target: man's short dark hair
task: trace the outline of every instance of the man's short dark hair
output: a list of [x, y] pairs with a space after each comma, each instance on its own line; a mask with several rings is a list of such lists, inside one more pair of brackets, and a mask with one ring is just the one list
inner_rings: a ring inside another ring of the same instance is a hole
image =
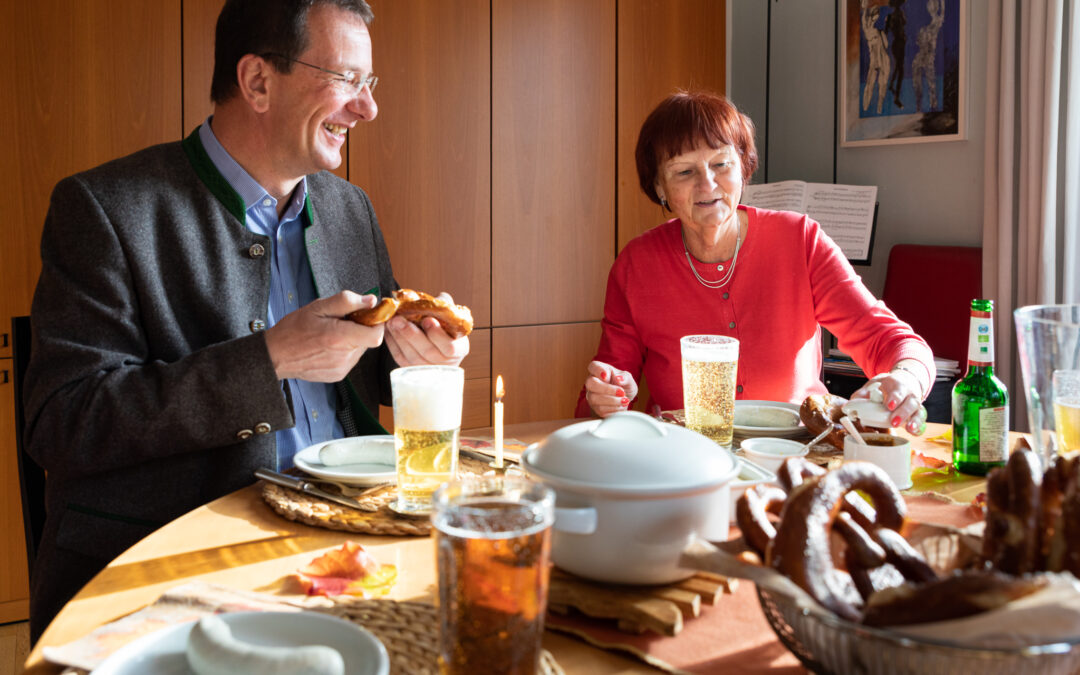
[[375, 16], [365, 0], [227, 0], [217, 20], [215, 40], [215, 60], [211, 91], [211, 101], [221, 104], [236, 94], [238, 86], [236, 71], [239, 60], [247, 54], [263, 55], [272, 53], [278, 56], [268, 58], [279, 72], [290, 72], [293, 63], [287, 59], [297, 58], [308, 46], [307, 19], [310, 9], [323, 4], [356, 13], [369, 27]]

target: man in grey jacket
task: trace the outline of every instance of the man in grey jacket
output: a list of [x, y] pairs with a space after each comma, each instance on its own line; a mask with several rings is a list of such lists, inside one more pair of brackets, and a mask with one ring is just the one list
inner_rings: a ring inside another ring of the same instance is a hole
[[59, 609], [111, 559], [157, 527], [206, 502], [253, 482], [254, 469], [291, 467], [293, 453], [309, 444], [347, 435], [380, 432], [377, 405], [390, 403], [388, 372], [397, 365], [458, 364], [468, 352], [468, 338], [452, 339], [430, 318], [420, 328], [397, 317], [384, 327], [365, 327], [342, 318], [398, 288], [371, 203], [362, 190], [328, 172], [339, 165], [347, 129], [376, 117], [370, 33], [371, 10], [363, 0], [228, 0], [217, 22], [212, 117], [183, 141], [152, 147], [60, 181], [54, 191], [42, 238], [42, 271], [32, 306], [33, 347], [26, 379], [26, 437], [30, 453], [47, 472], [47, 521], [31, 581], [31, 634], [35, 641]]

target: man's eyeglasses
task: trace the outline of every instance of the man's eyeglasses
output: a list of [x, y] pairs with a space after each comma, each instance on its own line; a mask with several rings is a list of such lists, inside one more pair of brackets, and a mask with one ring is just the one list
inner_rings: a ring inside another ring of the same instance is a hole
[[365, 77], [353, 71], [338, 72], [276, 53], [265, 53], [263, 57], [275, 57], [314, 69], [335, 76], [331, 81], [350, 88], [355, 95], [359, 95], [366, 85], [372, 93], [377, 85], [379, 77], [371, 73]]

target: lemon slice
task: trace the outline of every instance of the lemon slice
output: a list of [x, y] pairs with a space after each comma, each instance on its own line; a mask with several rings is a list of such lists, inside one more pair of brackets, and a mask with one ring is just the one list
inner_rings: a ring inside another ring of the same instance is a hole
[[450, 469], [450, 454], [453, 450], [449, 445], [440, 444], [440, 446], [431, 446], [420, 449], [408, 456], [405, 463], [406, 472], [413, 475], [442, 474]]

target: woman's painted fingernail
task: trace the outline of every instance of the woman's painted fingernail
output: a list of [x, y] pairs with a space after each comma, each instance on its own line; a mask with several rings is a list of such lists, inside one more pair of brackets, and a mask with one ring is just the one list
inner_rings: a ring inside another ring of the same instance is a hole
[[895, 409], [897, 407], [898, 403], [894, 400], [890, 400], [888, 404], [888, 409], [891, 411]]
[[624, 379], [622, 375], [616, 375], [615, 377], [615, 381], [619, 383], [623, 383]]
[[891, 422], [891, 426], [896, 427], [900, 425], [902, 421], [901, 417], [897, 416], [893, 418]]
[[625, 397], [621, 399], [621, 405], [625, 407], [629, 405], [630, 401], [629, 399]]
[[616, 395], [620, 397], [625, 397], [625, 391], [621, 389], [619, 389], [618, 391], [617, 389]]

